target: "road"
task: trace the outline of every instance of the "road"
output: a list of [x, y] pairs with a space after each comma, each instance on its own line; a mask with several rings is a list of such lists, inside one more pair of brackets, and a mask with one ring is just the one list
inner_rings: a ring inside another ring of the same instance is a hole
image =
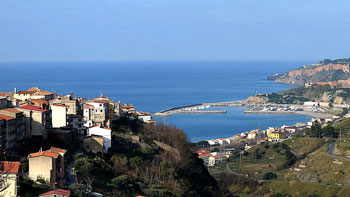
[[329, 150], [328, 148], [327, 154], [333, 158], [340, 159], [348, 161], [350, 161], [350, 159], [345, 157], [339, 156], [334, 154], [335, 144], [335, 142], [331, 143], [329, 146]]
[[71, 185], [75, 183], [76, 183], [76, 181], [74, 171], [75, 156], [79, 153], [82, 153], [82, 149], [81, 146], [80, 146], [77, 151], [73, 153], [72, 157], [72, 161], [70, 163], [67, 168], [68, 174], [67, 173], [66, 185], [70, 186]]

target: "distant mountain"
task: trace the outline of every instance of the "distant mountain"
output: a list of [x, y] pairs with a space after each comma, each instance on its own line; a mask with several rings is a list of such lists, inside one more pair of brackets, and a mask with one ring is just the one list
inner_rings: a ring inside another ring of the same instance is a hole
[[324, 85], [327, 84], [333, 86], [339, 86], [343, 87], [348, 86], [350, 87], [350, 58], [339, 59], [335, 60], [326, 59], [322, 61], [306, 66], [301, 67], [297, 69], [284, 73], [280, 74], [276, 74], [268, 77], [269, 80], [273, 80], [276, 82], [291, 84], [299, 84], [312, 83], [316, 83], [320, 82], [320, 85]]

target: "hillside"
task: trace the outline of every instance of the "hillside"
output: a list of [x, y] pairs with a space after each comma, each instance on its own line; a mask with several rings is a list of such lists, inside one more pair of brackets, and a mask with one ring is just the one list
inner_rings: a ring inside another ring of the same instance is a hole
[[136, 120], [121, 119], [113, 122], [113, 129], [112, 146], [107, 155], [89, 153], [79, 154], [76, 156], [75, 167], [77, 174], [77, 179], [79, 184], [75, 184], [70, 187], [74, 195], [81, 196], [85, 185], [92, 189], [107, 196], [135, 196], [139, 195], [152, 196], [214, 196], [219, 193], [218, 185], [215, 179], [211, 176], [201, 160], [191, 151], [188, 145], [186, 136], [181, 130], [171, 126], [161, 125], [142, 124]]
[[350, 79], [350, 70], [349, 66], [350, 62], [350, 58], [348, 59], [342, 59], [332, 60], [326, 59], [322, 61], [306, 66], [301, 67], [297, 69], [284, 73], [280, 74], [276, 74], [268, 77], [269, 80], [273, 80], [276, 82], [291, 84], [301, 84], [310, 83], [327, 82], [331, 83], [319, 83], [323, 85], [327, 84], [331, 85], [344, 87], [349, 86], [350, 82], [348, 79]]

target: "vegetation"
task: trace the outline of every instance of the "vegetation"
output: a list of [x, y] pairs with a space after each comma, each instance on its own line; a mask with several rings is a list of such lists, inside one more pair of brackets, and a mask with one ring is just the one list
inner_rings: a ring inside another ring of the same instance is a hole
[[[113, 122], [113, 127], [112, 146], [107, 155], [98, 155], [90, 153], [86, 153], [83, 155], [76, 155], [75, 167], [77, 176], [78, 184], [73, 186], [74, 194], [81, 195], [81, 184], [87, 185], [90, 189], [107, 195], [118, 196], [134, 196], [138, 195], [153, 196], [213, 196], [220, 193], [217, 182], [209, 173], [202, 160], [192, 153], [186, 136], [182, 131], [173, 126], [169, 126], [162, 124], [157, 125], [143, 124], [136, 120], [122, 119]], [[132, 136], [138, 136], [140, 140], [133, 140]]]

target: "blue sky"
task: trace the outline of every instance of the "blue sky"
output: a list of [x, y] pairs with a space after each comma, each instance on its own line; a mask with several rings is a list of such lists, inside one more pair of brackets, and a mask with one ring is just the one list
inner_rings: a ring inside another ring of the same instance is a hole
[[302, 60], [350, 57], [349, 51], [350, 37], [350, 1], [342, 0], [333, 1], [317, 0], [93, 0], [0, 0], [0, 61], [4, 62], [43, 61], [107, 61], [130, 60]]

